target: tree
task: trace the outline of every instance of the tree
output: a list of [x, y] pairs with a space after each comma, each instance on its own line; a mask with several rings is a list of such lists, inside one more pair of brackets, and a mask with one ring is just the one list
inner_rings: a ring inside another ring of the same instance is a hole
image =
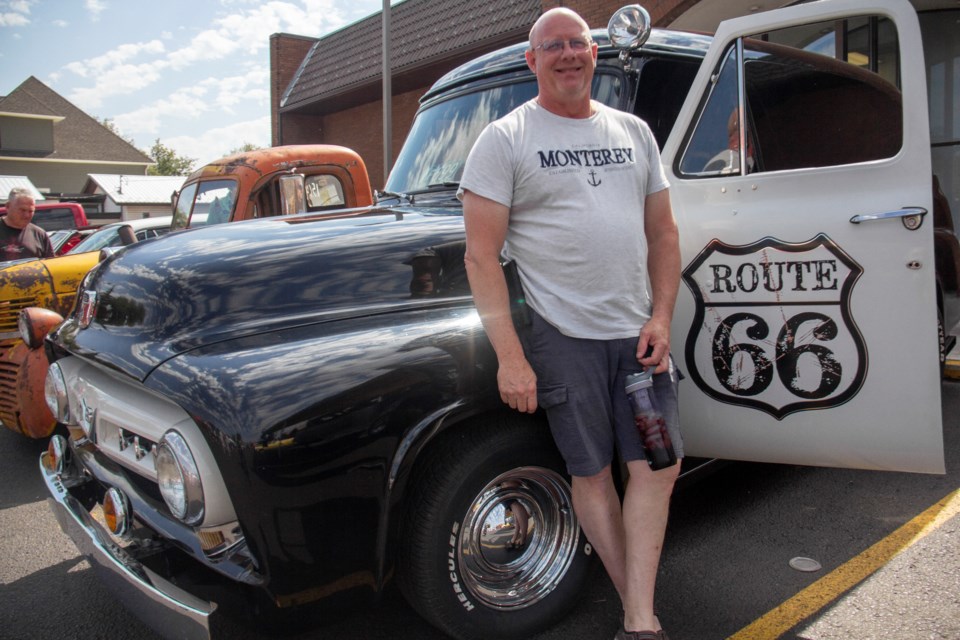
[[148, 168], [148, 175], [181, 176], [188, 175], [193, 169], [196, 159], [177, 155], [174, 150], [161, 143], [157, 138], [148, 155], [157, 163], [157, 164]]
[[128, 143], [132, 146], [136, 146], [135, 141], [131, 138], [125, 135], [119, 130], [112, 118], [102, 118], [96, 117], [95, 119], [104, 127]]
[[235, 155], [233, 154], [248, 152], [257, 150], [261, 148], [257, 145], [249, 142], [245, 142], [239, 147], [233, 149], [229, 151], [226, 155]]

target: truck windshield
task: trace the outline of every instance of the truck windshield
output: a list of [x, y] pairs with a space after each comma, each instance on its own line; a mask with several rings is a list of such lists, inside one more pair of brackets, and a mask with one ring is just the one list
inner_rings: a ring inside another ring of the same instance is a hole
[[536, 95], [536, 84], [531, 80], [472, 93], [434, 104], [418, 114], [388, 179], [386, 191], [398, 193], [412, 193], [428, 190], [430, 185], [459, 182], [467, 155], [476, 139], [485, 126]]
[[[412, 128], [392, 170], [385, 188], [387, 192], [411, 194], [430, 190], [431, 186], [443, 185], [452, 187], [459, 183], [466, 158], [476, 139], [487, 124], [505, 115], [523, 103], [535, 97], [537, 90], [533, 77], [521, 82], [489, 88], [436, 103], [418, 113]], [[617, 106], [621, 98], [621, 83], [618, 75], [598, 71], [593, 80], [592, 93], [595, 99], [611, 106]]]
[[209, 180], [191, 184], [183, 188], [180, 193], [174, 208], [174, 220], [172, 228], [177, 229], [224, 223], [230, 220], [234, 207], [238, 185], [236, 180], [228, 179], [222, 180]]

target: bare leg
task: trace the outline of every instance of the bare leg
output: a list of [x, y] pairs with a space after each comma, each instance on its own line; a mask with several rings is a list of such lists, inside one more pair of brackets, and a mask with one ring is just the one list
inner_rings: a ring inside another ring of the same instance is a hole
[[624, 606], [624, 628], [631, 631], [644, 630], [658, 630], [662, 627], [653, 612], [655, 585], [668, 516], [670, 498], [676, 478], [680, 469], [680, 464], [654, 472], [644, 460], [627, 463], [630, 475], [623, 504], [623, 518], [626, 542], [625, 550], [626, 583], [622, 599]]
[[680, 465], [655, 472], [651, 471], [645, 460], [628, 462], [630, 476], [622, 509], [609, 466], [593, 477], [572, 477], [572, 487], [574, 507], [583, 530], [602, 561], [624, 605], [624, 627], [628, 630], [660, 630], [660, 624], [653, 612], [655, 584], [667, 520], [670, 498]]
[[572, 478], [573, 505], [581, 526], [587, 538], [598, 554], [622, 600], [626, 596], [627, 578], [625, 562], [625, 539], [620, 499], [612, 479], [609, 465], [596, 475], [587, 477], [576, 476]]

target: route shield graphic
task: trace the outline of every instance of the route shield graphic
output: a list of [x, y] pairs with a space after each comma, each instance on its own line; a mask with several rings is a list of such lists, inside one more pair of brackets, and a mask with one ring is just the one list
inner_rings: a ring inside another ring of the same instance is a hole
[[844, 403], [858, 392], [866, 375], [867, 355], [864, 340], [850, 313], [850, 294], [863, 269], [823, 233], [804, 243], [792, 244], [768, 237], [749, 245], [732, 246], [713, 239], [682, 273], [684, 281], [693, 293], [697, 310], [684, 347], [688, 372], [698, 388], [719, 401], [759, 409], [781, 419], [797, 411], [828, 408]]

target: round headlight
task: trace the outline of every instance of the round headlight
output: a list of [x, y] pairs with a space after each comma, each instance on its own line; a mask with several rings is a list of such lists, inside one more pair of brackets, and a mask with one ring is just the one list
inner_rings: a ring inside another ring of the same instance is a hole
[[29, 307], [18, 313], [18, 330], [23, 341], [29, 348], [36, 349], [42, 346], [44, 338], [63, 322], [63, 317], [54, 311], [38, 307]]
[[157, 448], [155, 463], [158, 484], [162, 495], [173, 516], [189, 525], [199, 524], [204, 514], [203, 492], [199, 472], [194, 459], [183, 437], [177, 431], [168, 431], [162, 438]]
[[66, 424], [70, 424], [71, 416], [65, 380], [61, 369], [58, 363], [54, 363], [49, 366], [44, 386], [44, 395], [46, 403], [51, 412], [57, 421]]

